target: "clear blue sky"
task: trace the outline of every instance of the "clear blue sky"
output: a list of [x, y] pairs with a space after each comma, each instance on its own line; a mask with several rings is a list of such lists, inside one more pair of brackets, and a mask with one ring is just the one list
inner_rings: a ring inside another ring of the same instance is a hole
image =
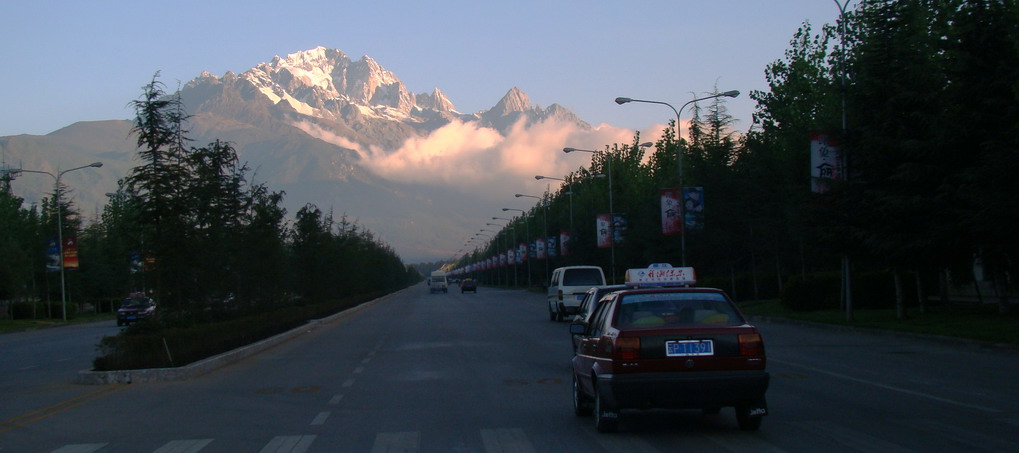
[[511, 87], [519, 87], [539, 106], [560, 103], [590, 123], [640, 129], [666, 122], [675, 115], [665, 106], [642, 104], [616, 105], [612, 99], [619, 96], [666, 101], [678, 107], [698, 93], [739, 89], [743, 94], [728, 104], [740, 131], [748, 128], [755, 103], [747, 96], [751, 90], [765, 90], [765, 65], [782, 58], [796, 29], [808, 19], [815, 29], [838, 18], [838, 8], [833, 0], [492, 1], [466, 0], [402, 1], [172, 1], [40, 1], [0, 2], [0, 49], [5, 61], [0, 76], [0, 135], [45, 134], [78, 121], [131, 118], [133, 112], [127, 107], [157, 70], [170, 89], [206, 71], [221, 76], [225, 71], [242, 72], [273, 57], [319, 46], [341, 49], [355, 60], [366, 54], [397, 75], [415, 94], [441, 88], [462, 113], [491, 108]]

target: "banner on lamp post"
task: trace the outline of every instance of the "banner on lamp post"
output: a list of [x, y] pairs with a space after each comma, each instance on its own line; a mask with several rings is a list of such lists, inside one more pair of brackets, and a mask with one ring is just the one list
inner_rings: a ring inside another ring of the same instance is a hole
[[569, 256], [571, 251], [570, 248], [571, 235], [571, 231], [567, 229], [563, 229], [560, 233], [560, 242], [561, 256]]
[[628, 221], [625, 213], [621, 213], [617, 214], [613, 214], [612, 240], [614, 245], [621, 245], [624, 241], [626, 231], [628, 228]]
[[688, 230], [703, 230], [704, 226], [703, 218], [704, 202], [703, 187], [687, 187], [683, 189], [684, 209], [684, 228]]
[[65, 236], [63, 239], [64, 243], [63, 250], [63, 264], [65, 269], [76, 269], [79, 267], [78, 252], [78, 242], [76, 236]]
[[683, 234], [682, 221], [680, 215], [680, 191], [675, 188], [665, 188], [660, 190], [661, 213], [662, 223], [662, 233], [665, 235], [672, 235]]
[[611, 227], [611, 214], [599, 214], [596, 216], [597, 248], [609, 248], [612, 246]]
[[547, 245], [547, 254], [549, 259], [555, 258], [557, 255], [558, 247], [557, 243], [558, 239], [556, 236], [549, 236], [546, 243]]
[[51, 272], [60, 270], [61, 259], [58, 245], [59, 245], [57, 238], [52, 238], [47, 241], [46, 252], [46, 271]]
[[840, 157], [840, 146], [833, 136], [829, 133], [815, 131], [810, 133], [811, 175], [812, 191], [816, 193], [825, 193], [829, 191], [831, 186], [831, 181], [842, 180], [844, 176], [844, 171]]
[[537, 255], [537, 260], [542, 260], [546, 259], [546, 255], [547, 251], [545, 244], [545, 238], [538, 238], [535, 242], [535, 247]]
[[527, 244], [522, 242], [518, 246], [518, 255], [517, 253], [518, 260], [518, 264], [521, 264], [526, 261], [529, 257], [528, 247]]

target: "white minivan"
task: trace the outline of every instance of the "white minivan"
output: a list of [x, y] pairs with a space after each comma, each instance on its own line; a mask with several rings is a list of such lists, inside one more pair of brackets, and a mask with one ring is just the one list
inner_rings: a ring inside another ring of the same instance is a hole
[[569, 266], [557, 268], [553, 271], [547, 293], [547, 303], [550, 321], [562, 321], [566, 315], [577, 313], [580, 305], [588, 289], [592, 287], [606, 285], [603, 270], [598, 266]]

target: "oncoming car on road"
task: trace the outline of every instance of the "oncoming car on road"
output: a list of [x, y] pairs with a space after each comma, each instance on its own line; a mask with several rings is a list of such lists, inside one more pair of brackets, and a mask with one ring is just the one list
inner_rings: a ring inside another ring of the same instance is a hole
[[756, 327], [750, 325], [725, 293], [719, 289], [687, 287], [643, 288], [638, 287], [610, 293], [599, 301], [588, 321], [579, 320], [571, 324], [571, 333], [580, 337], [580, 343], [572, 361], [574, 410], [577, 415], [594, 415], [596, 427], [602, 433], [616, 430], [621, 411], [635, 409], [698, 409], [707, 414], [714, 414], [724, 407], [734, 407], [738, 424], [742, 430], [756, 430], [767, 413], [765, 394], [769, 384], [763, 340]]
[[145, 319], [156, 316], [156, 306], [155, 301], [140, 292], [136, 292], [129, 295], [121, 304], [117, 311], [117, 325], [122, 326]]

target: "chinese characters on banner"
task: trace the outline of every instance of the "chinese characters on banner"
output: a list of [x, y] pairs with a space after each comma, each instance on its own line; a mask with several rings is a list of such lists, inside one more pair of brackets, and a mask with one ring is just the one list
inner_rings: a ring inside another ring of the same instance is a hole
[[626, 214], [613, 214], [612, 242], [613, 245], [621, 245], [624, 241], [625, 233], [628, 228], [628, 223]]
[[597, 248], [609, 248], [612, 246], [611, 229], [611, 218], [610, 214], [599, 214], [596, 216]]
[[549, 236], [547, 240], [547, 249], [548, 247], [547, 254], [549, 259], [555, 258], [557, 255], [558, 247], [557, 243], [558, 239], [556, 236]]
[[674, 188], [660, 189], [662, 228], [663, 235], [671, 235], [682, 234], [682, 224], [679, 213], [680, 201], [679, 190]]
[[812, 191], [816, 193], [827, 193], [830, 189], [831, 180], [842, 180], [844, 175], [840, 156], [839, 145], [831, 134], [816, 131], [810, 133], [811, 171], [811, 179]]

